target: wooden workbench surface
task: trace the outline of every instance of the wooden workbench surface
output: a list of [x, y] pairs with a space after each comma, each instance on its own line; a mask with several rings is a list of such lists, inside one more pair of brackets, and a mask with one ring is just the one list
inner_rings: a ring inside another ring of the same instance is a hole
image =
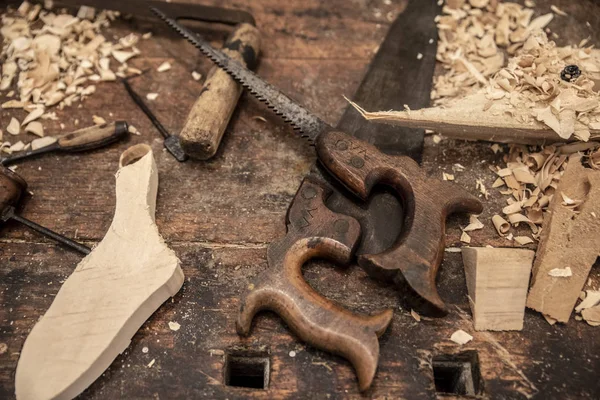
[[[274, 314], [264, 313], [257, 318], [250, 338], [238, 338], [234, 324], [241, 294], [252, 279], [266, 267], [266, 246], [285, 233], [284, 218], [289, 202], [315, 158], [312, 150], [264, 106], [244, 94], [215, 160], [179, 164], [162, 148], [162, 138], [118, 83], [103, 83], [80, 109], [76, 106], [57, 112], [60, 121], [45, 126], [48, 132], [59, 130], [59, 122], [66, 124], [66, 131], [92, 123], [92, 115], [130, 121], [142, 134], [103, 150], [74, 156], [47, 156], [19, 165], [17, 172], [26, 179], [33, 194], [23, 207], [22, 215], [92, 246], [101, 240], [108, 228], [114, 211], [114, 176], [122, 150], [142, 141], [154, 148], [160, 180], [156, 222], [166, 241], [180, 257], [186, 280], [178, 296], [162, 306], [134, 337], [130, 346], [81, 397], [95, 399], [138, 398], [330, 398], [359, 397], [355, 375], [347, 361], [303, 345]], [[368, 314], [391, 306], [396, 312], [391, 326], [381, 339], [381, 356], [378, 374], [366, 397], [421, 399], [435, 398], [431, 360], [435, 355], [477, 350], [486, 397], [518, 399], [530, 396], [541, 399], [597, 398], [600, 392], [600, 329], [572, 319], [568, 325], [551, 326], [537, 313], [527, 310], [523, 332], [473, 332], [460, 253], [446, 253], [438, 281], [439, 293], [453, 310], [447, 318], [417, 322], [402, 305], [394, 288], [373, 282], [356, 266], [345, 269], [317, 262], [305, 267], [305, 278], [321, 293], [354, 311]], [[342, 95], [351, 96], [392, 19], [404, 8], [404, 1], [334, 0], [323, 2], [315, 0], [230, 0], [213, 2], [252, 11], [263, 34], [262, 53], [258, 73], [334, 125], [347, 105]], [[9, 347], [0, 357], [0, 398], [13, 398], [15, 368], [25, 338], [79, 261], [80, 256], [9, 222], [0, 230], [0, 341]], [[149, 72], [131, 82], [138, 93], [159, 92], [151, 106], [168, 130], [179, 132], [202, 84], [191, 79], [193, 69], [205, 74], [211, 66], [196, 50], [156, 22], [135, 20], [116, 23], [109, 29], [120, 37], [130, 31], [155, 33], [152, 39], [140, 42], [141, 55], [129, 64]], [[489, 188], [494, 179], [487, 165], [501, 163], [501, 154], [494, 155], [487, 144], [442, 141], [438, 146], [427, 140], [423, 166], [437, 177], [459, 162], [467, 171], [456, 173], [456, 182], [476, 195], [475, 178], [483, 178]], [[575, 43], [591, 34], [591, 43], [600, 44], [600, 5], [591, 1], [539, 1], [539, 12], [548, 12], [550, 3], [560, 6], [570, 17], [557, 17], [550, 26], [559, 35], [558, 44]], [[223, 385], [224, 353], [241, 349], [267, 352], [272, 360], [269, 390], [244, 389]], [[498, 238], [488, 219], [504, 200], [494, 189], [481, 218], [487, 228], [472, 233], [473, 245], [511, 246], [511, 242]], [[447, 246], [459, 246], [460, 228], [468, 223], [464, 215], [449, 219]], [[448, 340], [457, 328], [473, 334], [475, 340], [461, 347]], [[22, 110], [1, 110], [0, 127], [5, 127], [13, 116], [24, 117]], [[202, 31], [211, 40], [223, 40], [227, 30]], [[167, 59], [174, 69], [158, 74], [155, 68]], [[168, 329], [170, 320], [182, 324], [179, 332]], [[596, 266], [591, 278], [600, 283], [600, 274]]]

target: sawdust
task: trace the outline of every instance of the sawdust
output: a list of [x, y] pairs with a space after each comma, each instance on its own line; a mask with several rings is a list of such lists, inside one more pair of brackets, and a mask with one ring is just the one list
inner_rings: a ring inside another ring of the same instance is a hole
[[[129, 67], [125, 62], [141, 53], [135, 46], [139, 39], [137, 34], [129, 34], [113, 43], [101, 33], [119, 16], [118, 12], [96, 10], [90, 7], [82, 6], [76, 15], [69, 14], [66, 9], [53, 9], [51, 2], [45, 2], [44, 6], [24, 1], [16, 10], [9, 8], [1, 16], [0, 32], [3, 38], [1, 55], [2, 65], [2, 76], [0, 82], [0, 90], [8, 97], [18, 97], [2, 104], [2, 108], [17, 108], [29, 113], [23, 120], [24, 131], [43, 137], [43, 126], [37, 119], [56, 119], [56, 113], [49, 113], [48, 109], [54, 107], [61, 110], [84, 100], [96, 92], [95, 82], [115, 81], [118, 76], [123, 77], [138, 70]], [[19, 135], [20, 131], [11, 119], [9, 134]], [[117, 61], [118, 67], [110, 67], [113, 61]], [[12, 151], [18, 151], [19, 146], [15, 146]]]

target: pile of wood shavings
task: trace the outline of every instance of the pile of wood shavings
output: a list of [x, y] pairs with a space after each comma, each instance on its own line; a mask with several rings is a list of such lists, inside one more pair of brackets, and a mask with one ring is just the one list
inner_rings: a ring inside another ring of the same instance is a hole
[[[112, 44], [100, 32], [119, 16], [118, 12], [106, 11], [96, 12], [93, 8], [82, 6], [76, 16], [68, 14], [66, 10], [52, 10], [52, 3], [47, 1], [45, 7], [25, 1], [15, 10], [9, 10], [1, 16], [2, 25], [0, 32], [4, 39], [1, 55], [3, 60], [0, 92], [7, 92], [6, 97], [15, 99], [4, 102], [1, 108], [20, 109], [28, 113], [21, 123], [14, 117], [7, 131], [12, 135], [18, 135], [23, 131], [39, 136], [44, 136], [43, 126], [38, 119], [57, 119], [55, 112], [49, 112], [47, 108], [56, 107], [61, 110], [94, 94], [96, 90], [95, 82], [113, 81], [128, 74], [141, 74], [139, 70], [129, 67], [126, 62], [141, 52], [135, 46], [139, 39], [138, 35], [130, 34]], [[3, 142], [0, 148], [7, 153], [29, 149], [32, 143], [24, 144], [22, 140], [14, 144]], [[114, 60], [119, 65], [116, 70], [110, 69]]]
[[[432, 99], [436, 105], [450, 106], [452, 101], [483, 91], [488, 101], [487, 108], [498, 102], [508, 106], [507, 117], [519, 118], [522, 122], [541, 121], [565, 139], [574, 134], [576, 138], [586, 142], [590, 137], [589, 129], [600, 129], [600, 57], [584, 39], [578, 45], [560, 48], [550, 41], [542, 30], [553, 18], [552, 12], [533, 19], [533, 2], [526, 2], [526, 6], [490, 0], [447, 0], [443, 10], [445, 15], [437, 18], [439, 36], [437, 60], [444, 66], [444, 72], [435, 78]], [[492, 187], [507, 197], [507, 206], [491, 219], [498, 234], [521, 245], [529, 244], [539, 238], [544, 215], [566, 166], [568, 155], [577, 152], [586, 152], [585, 160], [591, 168], [600, 169], [600, 150], [595, 142], [545, 146], [544, 148], [512, 145], [504, 156], [505, 168], [489, 167], [498, 176]], [[561, 81], [560, 74], [565, 65], [577, 65], [584, 73], [572, 82]], [[461, 242], [470, 243], [468, 232], [483, 228], [477, 217], [472, 216], [470, 223], [463, 231]], [[531, 236], [514, 236], [510, 228], [526, 223], [531, 230]], [[477, 188], [487, 198], [489, 193], [482, 180], [478, 180]], [[575, 208], [578, 200], [565, 198], [562, 205]], [[515, 56], [505, 65], [504, 52]], [[491, 147], [494, 152], [500, 151], [502, 147], [496, 144]], [[552, 10], [559, 15], [565, 14], [556, 8]]]
[[442, 15], [436, 18], [439, 35], [437, 59], [445, 68], [444, 73], [434, 79], [434, 89], [431, 94], [435, 105], [448, 104], [452, 99], [464, 96], [489, 83], [488, 79], [499, 71], [505, 64], [505, 51], [510, 55], [514, 54], [536, 30], [543, 29], [554, 18], [552, 13], [533, 18], [534, 10], [515, 3], [503, 3], [496, 0], [446, 0]]
[[[488, 108], [497, 102], [504, 102], [506, 107], [511, 107], [505, 112], [522, 123], [529, 124], [534, 119], [544, 123], [564, 139], [568, 139], [574, 134], [577, 139], [587, 142], [590, 138], [590, 129], [600, 130], [600, 55], [596, 52], [592, 53], [592, 47], [581, 48], [585, 41], [578, 46], [556, 47], [555, 43], [549, 40], [544, 32], [538, 31], [527, 39], [518, 55], [510, 59], [507, 67], [500, 70], [490, 81], [485, 90], [488, 103], [484, 108]], [[567, 65], [577, 65], [583, 73], [576, 79], [570, 82], [561, 79], [561, 73]]]

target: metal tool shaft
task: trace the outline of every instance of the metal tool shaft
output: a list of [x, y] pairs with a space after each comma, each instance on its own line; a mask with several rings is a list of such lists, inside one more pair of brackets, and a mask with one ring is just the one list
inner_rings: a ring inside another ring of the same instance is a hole
[[55, 232], [36, 223], [13, 213], [9, 218], [20, 223], [39, 233], [75, 250], [85, 255], [87, 255], [91, 252], [90, 248], [65, 237]]

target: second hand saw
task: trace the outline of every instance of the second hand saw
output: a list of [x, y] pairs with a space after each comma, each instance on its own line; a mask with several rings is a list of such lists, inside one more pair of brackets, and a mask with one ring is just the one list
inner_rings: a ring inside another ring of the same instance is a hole
[[376, 254], [361, 254], [358, 258], [359, 264], [369, 272], [391, 275], [399, 271], [410, 288], [428, 308], [442, 315], [447, 312], [446, 307], [436, 291], [435, 280], [445, 247], [445, 220], [448, 215], [455, 212], [482, 213], [483, 206], [477, 198], [455, 184], [428, 177], [415, 161], [408, 157], [385, 155], [372, 145], [334, 128], [294, 101], [274, 86], [268, 83], [251, 71], [212, 46], [197, 35], [167, 16], [156, 8], [152, 7], [153, 12], [241, 84], [251, 94], [291, 125], [296, 132], [316, 148], [317, 157], [323, 168], [352, 193], [364, 201], [368, 198], [373, 188], [381, 183], [393, 189], [402, 201], [405, 214], [403, 221], [393, 221], [403, 226], [402, 232], [391, 248]]

